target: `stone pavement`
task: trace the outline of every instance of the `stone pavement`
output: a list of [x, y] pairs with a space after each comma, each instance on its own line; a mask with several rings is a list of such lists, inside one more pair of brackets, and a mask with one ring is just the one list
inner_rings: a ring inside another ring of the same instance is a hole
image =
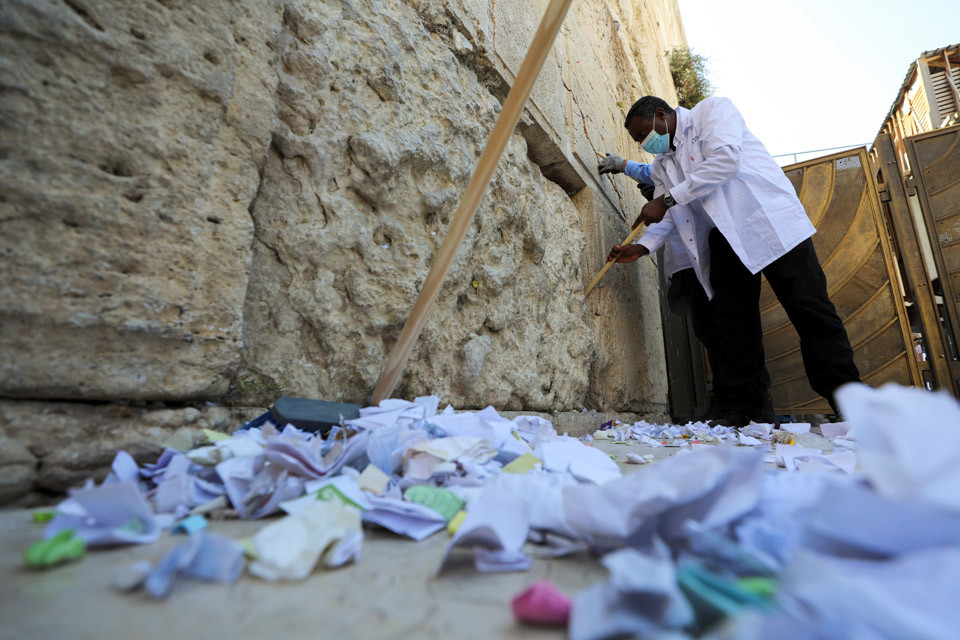
[[[470, 554], [458, 559], [440, 575], [435, 575], [450, 537], [445, 531], [418, 543], [377, 528], [367, 528], [359, 562], [335, 571], [319, 569], [303, 582], [267, 583], [244, 573], [234, 585], [208, 584], [193, 580], [182, 581], [167, 601], [153, 601], [142, 593], [122, 594], [110, 589], [113, 572], [135, 561], [156, 560], [185, 538], [165, 533], [156, 544], [92, 551], [81, 561], [43, 572], [23, 569], [21, 555], [26, 546], [41, 537], [43, 525], [33, 523], [28, 510], [4, 510], [0, 514], [0, 578], [0, 640], [27, 638], [38, 640], [101, 640], [111, 638], [157, 639], [228, 638], [235, 640], [270, 638], [433, 638], [468, 639], [565, 637], [565, 631], [521, 627], [514, 622], [509, 608], [511, 598], [537, 579], [549, 578], [570, 596], [607, 577], [604, 568], [590, 555], [534, 560], [531, 572], [482, 575], [474, 570]], [[620, 444], [594, 443], [622, 463], [628, 452], [651, 454], [658, 460], [678, 453], [678, 448], [652, 448], [636, 442]], [[236, 538], [249, 537], [265, 525], [264, 521], [212, 521], [210, 530]], [[642, 473], [654, 465], [621, 464], [624, 473]]]

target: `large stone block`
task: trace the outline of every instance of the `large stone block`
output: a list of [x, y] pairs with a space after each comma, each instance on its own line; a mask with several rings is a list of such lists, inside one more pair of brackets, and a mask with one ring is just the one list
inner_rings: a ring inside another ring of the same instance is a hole
[[0, 7], [0, 84], [0, 183], [0, 354], [0, 393], [7, 396], [94, 399], [137, 399], [207, 397], [224, 392], [239, 359], [243, 305], [253, 228], [247, 208], [258, 188], [258, 169], [269, 143], [276, 76], [271, 54], [280, 18], [277, 3], [252, 1], [227, 3], [90, 1], [64, 2], [10, 0]]
[[89, 477], [100, 483], [109, 472], [111, 463], [118, 450], [125, 450], [141, 463], [154, 462], [163, 451], [163, 443], [180, 427], [229, 432], [260, 413], [264, 409], [209, 406], [198, 408], [149, 408], [113, 404], [55, 403], [28, 401], [0, 401], [0, 505], [21, 498], [31, 491], [60, 492], [83, 484]]
[[6, 436], [0, 436], [0, 505], [6, 504], [30, 493], [37, 475], [37, 459], [23, 443]]

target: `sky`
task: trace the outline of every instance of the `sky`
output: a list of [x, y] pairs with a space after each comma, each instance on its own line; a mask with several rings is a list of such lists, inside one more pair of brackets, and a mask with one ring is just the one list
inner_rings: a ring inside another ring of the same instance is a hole
[[[774, 155], [873, 142], [894, 100], [910, 65], [922, 52], [960, 42], [960, 0], [915, 0], [911, 2], [881, 0], [678, 0], [687, 40], [693, 52], [708, 57], [708, 76], [715, 88], [714, 95], [730, 98], [743, 114], [748, 127]], [[799, 154], [798, 162], [833, 152]], [[793, 156], [777, 159], [782, 165], [794, 162]]]

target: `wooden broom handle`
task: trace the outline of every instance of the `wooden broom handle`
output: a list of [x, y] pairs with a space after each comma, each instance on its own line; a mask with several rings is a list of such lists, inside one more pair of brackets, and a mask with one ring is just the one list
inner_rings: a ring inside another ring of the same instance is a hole
[[448, 231], [433, 262], [411, 313], [385, 365], [372, 397], [372, 404], [377, 405], [392, 394], [424, 325], [427, 313], [438, 294], [443, 281], [469, 228], [481, 199], [509, 139], [514, 130], [537, 77], [555, 40], [572, 0], [551, 0], [544, 15], [479, 160]]
[[[588, 295], [606, 272], [614, 263], [614, 261], [610, 260], [604, 266], [594, 279], [589, 285], [584, 292], [584, 298]], [[641, 231], [645, 226], [645, 224], [639, 224], [620, 245], [623, 246], [630, 244], [640, 230]]]

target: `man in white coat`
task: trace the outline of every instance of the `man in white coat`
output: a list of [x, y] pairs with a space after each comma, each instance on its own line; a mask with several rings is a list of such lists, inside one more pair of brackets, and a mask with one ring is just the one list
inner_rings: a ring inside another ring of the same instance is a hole
[[[729, 392], [724, 385], [724, 367], [721, 361], [723, 338], [714, 320], [713, 304], [700, 283], [693, 264], [674, 225], [661, 223], [649, 229], [642, 241], [648, 246], [664, 244], [663, 263], [663, 273], [668, 282], [667, 297], [670, 310], [679, 315], [690, 315], [695, 334], [705, 348], [712, 375], [712, 390], [707, 411], [695, 419], [704, 421], [719, 419], [722, 407], [730, 406]], [[601, 175], [623, 173], [637, 182], [646, 200], [653, 200], [657, 195], [650, 165], [627, 160], [619, 156], [608, 154], [598, 162], [598, 171]], [[777, 421], [770, 406], [759, 419], [771, 422]], [[663, 242], [653, 240], [664, 233], [669, 234]], [[667, 217], [673, 214], [668, 210]], [[644, 251], [637, 259], [648, 252]]]
[[644, 96], [629, 109], [624, 126], [643, 149], [657, 156], [651, 170], [657, 196], [643, 207], [634, 227], [644, 221], [652, 225], [638, 245], [612, 248], [610, 258], [626, 262], [657, 249], [674, 232], [678, 233], [703, 288], [714, 301], [715, 318], [725, 338], [722, 350], [725, 384], [736, 400], [724, 409], [719, 423], [740, 426], [764, 416], [771, 382], [765, 368], [759, 302], [761, 272], [767, 279], [800, 336], [803, 362], [811, 387], [827, 399], [837, 412], [833, 392], [844, 383], [860, 380], [845, 328], [828, 296], [826, 281], [810, 238], [815, 232], [789, 180], [759, 140], [749, 132], [738, 110], [727, 98], [706, 98], [692, 109], [672, 108], [657, 96]]

